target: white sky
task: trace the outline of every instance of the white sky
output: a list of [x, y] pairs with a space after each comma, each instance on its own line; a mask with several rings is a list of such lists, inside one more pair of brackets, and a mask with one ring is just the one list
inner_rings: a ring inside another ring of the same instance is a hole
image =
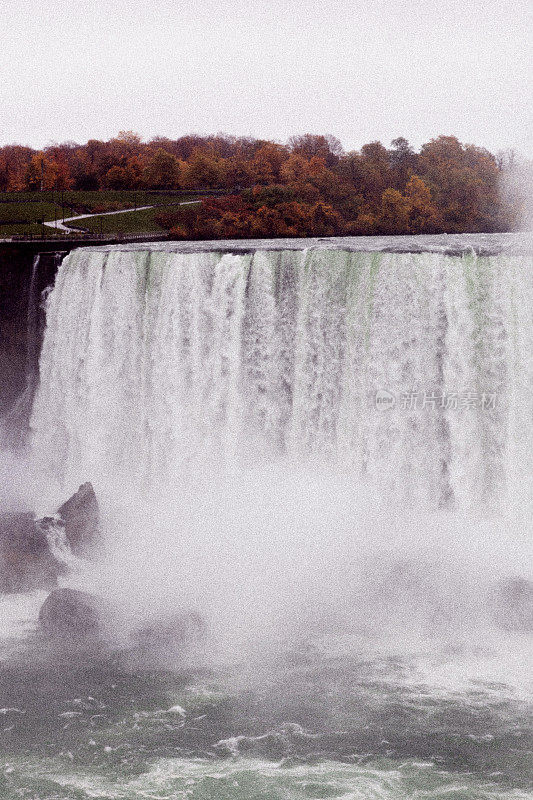
[[107, 139], [122, 129], [133, 129], [146, 139], [156, 134], [175, 138], [183, 134], [227, 132], [285, 141], [290, 135], [308, 132], [335, 134], [349, 150], [379, 138], [386, 144], [402, 134], [416, 146], [439, 134], [451, 134], [494, 150], [511, 147], [533, 157], [533, 2], [529, 0], [331, 0], [327, 2], [279, 0], [199, 0], [195, 3], [172, 0], [0, 0], [2, 31], [0, 42], [0, 144], [16, 142], [40, 147], [53, 141]]

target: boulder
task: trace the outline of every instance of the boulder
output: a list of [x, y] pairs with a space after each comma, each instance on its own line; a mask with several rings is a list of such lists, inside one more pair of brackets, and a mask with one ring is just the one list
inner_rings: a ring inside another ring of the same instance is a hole
[[57, 577], [67, 571], [66, 560], [57, 545], [58, 533], [63, 541], [61, 545], [68, 553], [68, 546], [75, 555], [90, 556], [97, 546], [99, 526], [99, 508], [92, 485], [87, 482], [68, 500], [58, 510], [59, 517], [45, 517], [37, 520], [34, 514], [26, 512], [0, 514], [0, 592], [20, 592], [38, 589], [51, 589], [57, 586]]
[[132, 639], [141, 650], [171, 650], [201, 638], [205, 631], [205, 624], [201, 616], [195, 611], [179, 611], [167, 617], [150, 620], [132, 633]]
[[86, 557], [93, 553], [97, 545], [99, 533], [99, 505], [92, 484], [88, 482], [81, 485], [76, 493], [56, 511], [65, 524], [65, 531], [67, 540], [72, 551], [76, 555]]
[[39, 613], [39, 620], [42, 630], [48, 635], [56, 639], [71, 640], [82, 640], [99, 638], [103, 632], [106, 613], [104, 605], [99, 599], [86, 592], [67, 588], [53, 590], [43, 603]]
[[50, 550], [47, 532], [48, 528], [47, 519], [35, 520], [32, 513], [8, 513], [0, 515], [0, 592], [17, 592], [53, 588], [57, 583], [57, 577], [65, 571], [65, 565], [56, 558]]
[[514, 577], [501, 582], [495, 590], [493, 598], [493, 612], [494, 620], [498, 626], [504, 630], [528, 633], [533, 633], [533, 582], [523, 578]]

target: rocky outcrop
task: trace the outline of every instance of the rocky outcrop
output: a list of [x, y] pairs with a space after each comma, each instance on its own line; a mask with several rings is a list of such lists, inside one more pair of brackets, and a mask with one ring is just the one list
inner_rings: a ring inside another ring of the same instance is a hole
[[59, 509], [56, 516], [38, 519], [31, 513], [24, 512], [0, 514], [0, 592], [20, 592], [38, 589], [53, 589], [57, 584], [57, 578], [67, 570], [65, 560], [57, 547], [58, 538], [65, 540], [63, 549], [67, 554], [69, 549], [77, 556], [89, 557], [95, 553], [99, 537], [99, 511], [98, 504], [92, 485], [87, 482], [68, 500]]
[[47, 533], [47, 520], [35, 520], [32, 513], [10, 513], [0, 515], [0, 592], [18, 592], [39, 589], [49, 589], [56, 585], [58, 575], [65, 571], [65, 565], [55, 558], [50, 549]]
[[106, 611], [103, 602], [88, 593], [67, 588], [54, 590], [47, 598], [40, 609], [39, 620], [42, 630], [49, 636], [55, 639], [70, 640], [82, 640], [99, 638], [103, 634], [106, 617]]
[[92, 484], [88, 482], [81, 485], [76, 493], [59, 508], [57, 513], [64, 522], [66, 538], [71, 549], [75, 555], [86, 557], [92, 555], [96, 549], [99, 535], [99, 507]]

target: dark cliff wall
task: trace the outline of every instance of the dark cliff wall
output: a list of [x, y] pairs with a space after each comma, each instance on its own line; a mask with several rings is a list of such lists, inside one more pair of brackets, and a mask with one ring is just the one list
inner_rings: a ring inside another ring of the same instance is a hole
[[[44, 315], [39, 310], [39, 302], [43, 290], [54, 282], [56, 272], [62, 258], [70, 251], [80, 247], [124, 243], [130, 241], [138, 241], [139, 237], [135, 236], [81, 241], [81, 240], [0, 242], [0, 419], [4, 418], [25, 389], [28, 375], [28, 360], [37, 367], [40, 348], [39, 323], [44, 323]], [[32, 287], [32, 272], [35, 255], [40, 255], [39, 266]], [[33, 327], [35, 335], [33, 342], [28, 340], [28, 329]], [[28, 313], [33, 314], [32, 320], [28, 320]]]
[[[46, 287], [53, 283], [60, 257], [55, 255], [59, 248], [66, 254], [72, 247], [43, 242], [0, 243], [0, 416], [10, 409], [16, 399], [25, 388], [27, 371], [28, 346], [34, 344], [28, 341], [28, 313], [37, 314], [41, 293]], [[31, 282], [34, 259], [37, 254], [41, 254], [33, 287]]]

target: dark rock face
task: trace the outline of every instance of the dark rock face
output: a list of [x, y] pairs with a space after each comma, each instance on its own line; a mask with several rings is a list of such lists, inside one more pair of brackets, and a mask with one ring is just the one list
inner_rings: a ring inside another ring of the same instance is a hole
[[[41, 292], [54, 281], [57, 269], [64, 251], [56, 257], [57, 243], [43, 243], [23, 242], [19, 243], [0, 243], [0, 372], [2, 379], [0, 386], [0, 416], [6, 414], [13, 406], [21, 392], [25, 389], [28, 376], [28, 356], [32, 355], [36, 369], [40, 348], [40, 333], [37, 325], [38, 336], [35, 342], [28, 341], [29, 328], [28, 319], [33, 307], [39, 313], [39, 305]], [[32, 284], [32, 275], [34, 260], [36, 255], [40, 255], [40, 263]], [[62, 251], [70, 250], [76, 245], [61, 243]]]
[[82, 484], [77, 492], [59, 508], [57, 512], [65, 524], [65, 531], [67, 540], [73, 553], [80, 556], [87, 556], [93, 553], [97, 544], [99, 528], [99, 506], [91, 483]]
[[66, 639], [78, 639], [96, 638], [102, 633], [105, 614], [105, 610], [101, 601], [86, 592], [64, 588], [53, 591], [47, 598], [40, 609], [39, 621], [44, 632], [53, 638]]
[[49, 517], [37, 520], [32, 513], [12, 513], [0, 514], [0, 592], [20, 592], [38, 589], [53, 589], [57, 584], [57, 577], [67, 570], [65, 563], [54, 555], [54, 548], [50, 546], [50, 537], [58, 533], [63, 537], [63, 527], [67, 543], [74, 554], [87, 557], [93, 554], [97, 546], [99, 527], [99, 508], [93, 488], [90, 483], [85, 483], [59, 510], [60, 519]]
[[0, 592], [13, 592], [52, 588], [56, 585], [58, 576], [66, 569], [51, 553], [48, 542], [46, 520], [36, 521], [31, 513], [11, 513], [0, 515]]
[[533, 582], [520, 578], [513, 578], [501, 583], [494, 594], [493, 602], [495, 622], [504, 630], [529, 633], [533, 632]]

